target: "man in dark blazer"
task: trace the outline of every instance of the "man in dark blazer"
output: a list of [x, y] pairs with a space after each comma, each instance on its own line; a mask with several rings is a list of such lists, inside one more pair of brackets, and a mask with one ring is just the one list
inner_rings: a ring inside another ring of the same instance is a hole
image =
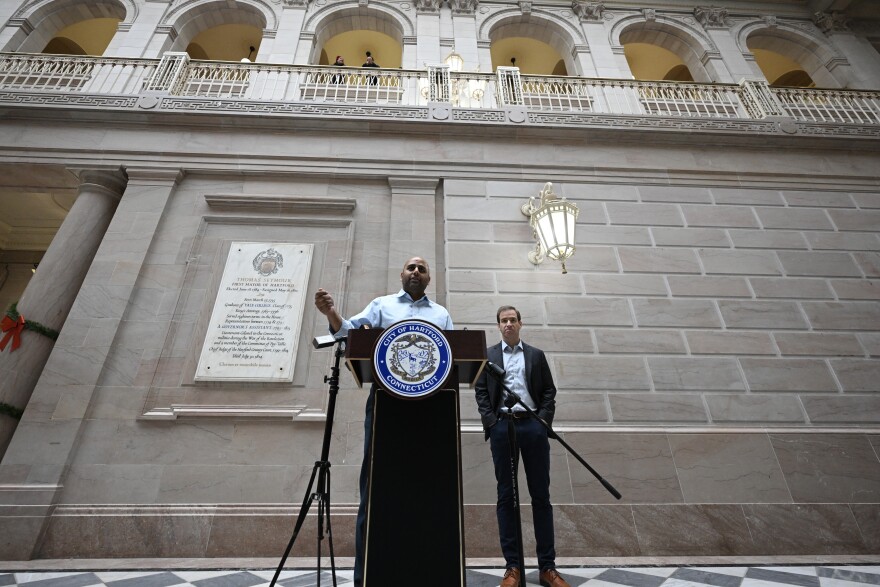
[[[513, 406], [513, 414], [508, 414], [504, 399], [505, 393], [500, 382], [487, 374], [485, 370], [475, 385], [475, 394], [486, 437], [490, 442], [497, 484], [497, 515], [502, 552], [506, 561], [506, 571], [500, 587], [518, 587], [523, 569], [519, 568], [516, 520], [510, 465], [510, 447], [508, 439], [508, 418], [514, 421], [518, 448], [522, 458], [532, 505], [537, 557], [540, 569], [539, 580], [542, 587], [571, 587], [556, 571], [552, 504], [550, 500], [550, 453], [547, 429], [528, 415], [520, 404]], [[521, 398], [523, 402], [548, 424], [553, 424], [556, 390], [548, 362], [543, 351], [522, 342], [519, 335], [522, 324], [520, 312], [512, 306], [503, 306], [496, 312], [496, 320], [503, 340], [499, 343], [488, 348], [488, 360], [505, 369], [504, 384]]]

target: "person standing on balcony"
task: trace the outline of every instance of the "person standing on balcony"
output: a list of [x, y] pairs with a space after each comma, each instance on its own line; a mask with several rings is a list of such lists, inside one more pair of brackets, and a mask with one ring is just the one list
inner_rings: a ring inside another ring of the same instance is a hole
[[[338, 72], [333, 75], [331, 79], [331, 83], [338, 84], [344, 83], [344, 74]], [[341, 55], [337, 55], [333, 66], [340, 67], [344, 67], [345, 65], [343, 57]]]
[[[547, 429], [517, 403], [509, 414], [505, 408], [506, 393], [498, 380], [488, 377], [485, 368], [475, 386], [475, 395], [486, 438], [490, 443], [497, 484], [497, 515], [502, 552], [506, 562], [506, 569], [500, 587], [519, 587], [524, 569], [520, 568], [513, 481], [511, 475], [511, 445], [508, 440], [508, 417], [512, 420], [515, 427], [517, 447], [524, 466], [532, 509], [537, 556], [540, 569], [539, 582], [542, 587], [571, 587], [556, 570], [555, 559], [553, 512], [550, 496], [550, 451]], [[503, 341], [486, 349], [489, 361], [504, 368], [504, 385], [519, 396], [523, 403], [548, 424], [552, 424], [555, 411], [556, 389], [546, 356], [542, 350], [522, 342], [520, 336], [522, 324], [520, 312], [514, 306], [504, 305], [497, 310], [496, 321]]]
[[[366, 51], [366, 60], [362, 67], [378, 68], [380, 67], [374, 60], [372, 56], [370, 51]], [[378, 76], [372, 75], [368, 76], [370, 85], [378, 85]]]

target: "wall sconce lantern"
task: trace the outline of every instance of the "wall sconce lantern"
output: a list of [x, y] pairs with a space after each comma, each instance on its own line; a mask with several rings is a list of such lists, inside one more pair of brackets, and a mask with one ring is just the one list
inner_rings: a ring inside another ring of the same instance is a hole
[[457, 53], [453, 47], [451, 52], [444, 60], [444, 64], [448, 65], [451, 72], [461, 72], [463, 69], [464, 61], [462, 57]]
[[575, 251], [575, 226], [579, 211], [577, 205], [554, 193], [552, 183], [548, 182], [540, 192], [540, 202], [536, 203], [535, 198], [531, 197], [521, 208], [523, 214], [529, 217], [529, 222], [536, 240], [535, 250], [530, 252], [528, 256], [530, 262], [537, 265], [543, 262], [545, 256], [562, 263], [562, 273], [566, 274], [565, 260], [571, 257]]

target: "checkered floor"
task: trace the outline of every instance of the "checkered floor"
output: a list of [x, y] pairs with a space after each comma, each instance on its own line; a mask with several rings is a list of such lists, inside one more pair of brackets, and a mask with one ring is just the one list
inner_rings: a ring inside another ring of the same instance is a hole
[[[851, 587], [880, 586], [880, 566], [789, 566], [767, 567], [745, 566], [678, 567], [559, 568], [562, 575], [574, 587]], [[31, 572], [4, 573], [0, 562], [0, 587], [20, 585], [30, 587], [89, 587], [93, 586], [128, 587], [255, 587], [268, 585], [274, 574], [274, 570], [170, 571], [149, 571]], [[504, 569], [467, 569], [467, 587], [497, 587]], [[278, 583], [284, 587], [310, 587], [319, 584], [315, 571], [283, 571]], [[337, 586], [352, 587], [351, 570], [337, 570]], [[321, 573], [320, 586], [333, 586], [330, 571]], [[527, 579], [529, 587], [538, 586], [537, 572], [528, 572]]]

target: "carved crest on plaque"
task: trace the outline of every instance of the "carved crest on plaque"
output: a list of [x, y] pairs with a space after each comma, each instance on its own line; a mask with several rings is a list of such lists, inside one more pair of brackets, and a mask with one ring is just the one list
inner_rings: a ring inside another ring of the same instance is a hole
[[283, 265], [283, 256], [274, 249], [270, 248], [259, 253], [253, 260], [253, 267], [256, 272], [265, 277], [276, 273]]

